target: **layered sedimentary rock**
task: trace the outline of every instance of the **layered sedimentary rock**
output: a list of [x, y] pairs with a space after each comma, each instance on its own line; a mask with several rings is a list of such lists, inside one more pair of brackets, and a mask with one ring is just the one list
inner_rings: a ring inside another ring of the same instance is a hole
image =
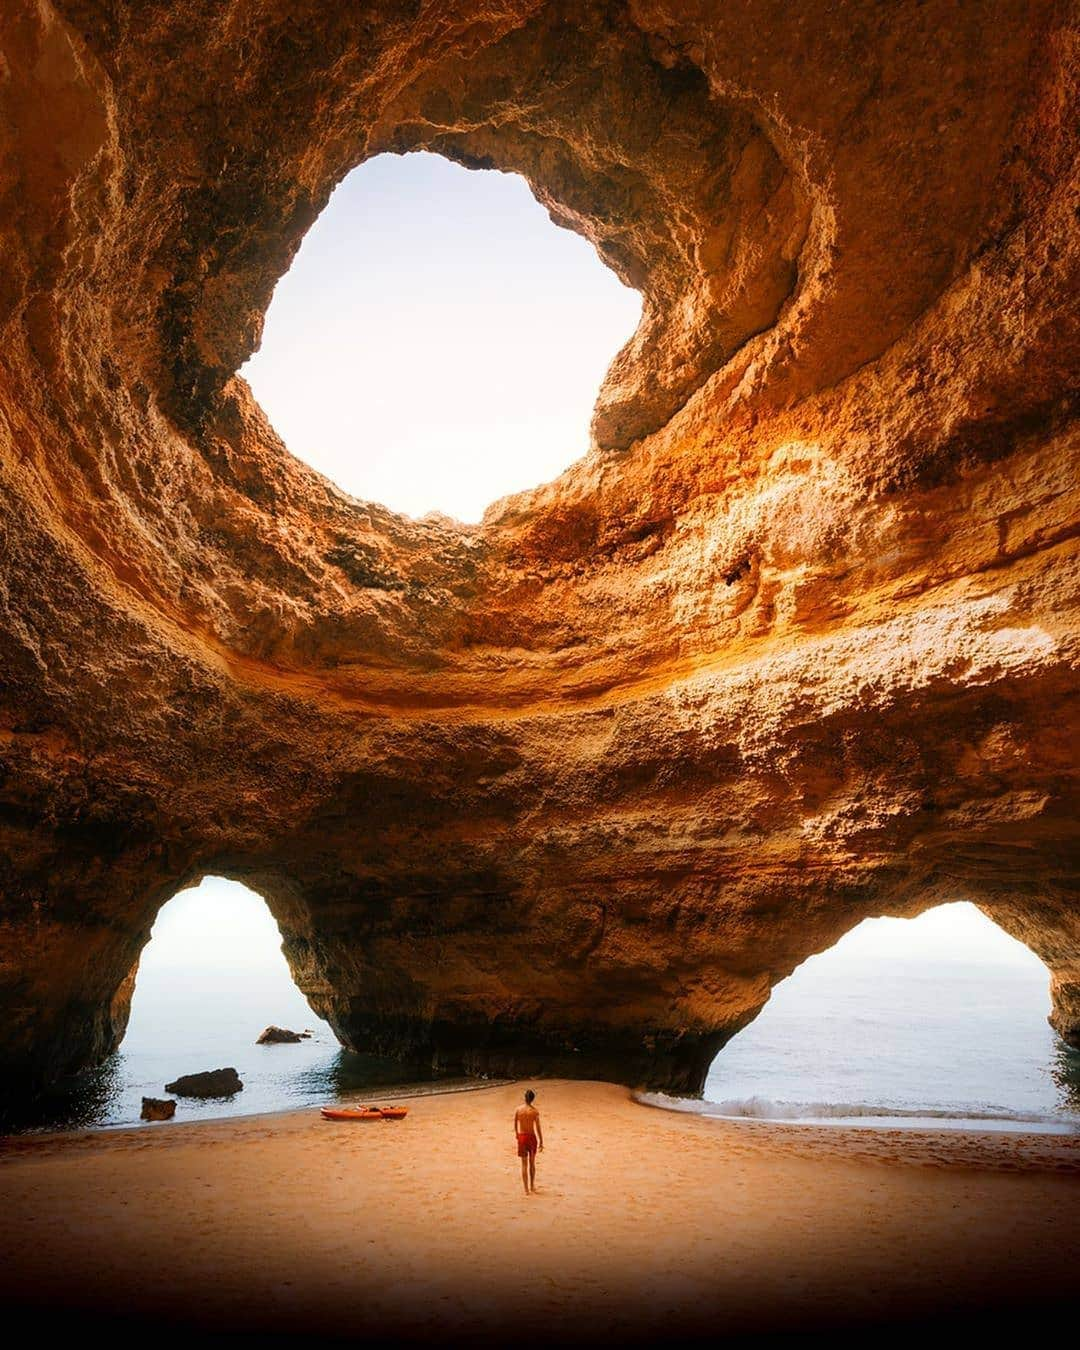
[[[1080, 1042], [1080, 906], [1077, 893], [1077, 284], [1076, 39], [1067, 7], [1039, 0], [905, 6], [639, 0], [619, 5], [502, 0], [326, 6], [313, 0], [11, 0], [0, 15], [0, 996], [4, 1073], [40, 1082], [100, 1060], [122, 1036], [139, 954], [160, 904], [207, 873], [242, 879], [267, 897], [299, 985], [348, 1045], [452, 1070], [580, 1073], [694, 1090], [718, 1047], [762, 1008], [774, 983], [865, 917], [970, 898], [1051, 967], [1056, 1029]], [[349, 497], [292, 458], [234, 373], [255, 346], [272, 289], [338, 180], [370, 154], [422, 148], [525, 176], [558, 223], [580, 231], [643, 297], [643, 323], [599, 391], [592, 453], [554, 483], [496, 504], [479, 526], [407, 519]]]

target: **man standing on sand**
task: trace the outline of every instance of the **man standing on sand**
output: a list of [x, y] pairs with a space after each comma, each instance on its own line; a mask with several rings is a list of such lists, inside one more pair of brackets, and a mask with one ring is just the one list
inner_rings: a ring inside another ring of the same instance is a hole
[[534, 1091], [530, 1089], [524, 1093], [525, 1104], [517, 1108], [514, 1117], [514, 1129], [521, 1166], [522, 1181], [526, 1195], [535, 1192], [535, 1160], [537, 1151], [543, 1151], [543, 1143], [539, 1112], [533, 1104], [535, 1097]]

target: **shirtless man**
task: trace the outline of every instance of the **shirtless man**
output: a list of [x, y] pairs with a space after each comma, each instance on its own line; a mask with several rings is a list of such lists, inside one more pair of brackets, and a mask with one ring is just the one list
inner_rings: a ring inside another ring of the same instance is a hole
[[514, 1117], [514, 1130], [516, 1138], [518, 1155], [521, 1161], [521, 1173], [525, 1194], [535, 1193], [535, 1160], [537, 1151], [543, 1151], [543, 1143], [539, 1112], [533, 1104], [535, 1097], [534, 1091], [530, 1089], [524, 1093], [525, 1104], [517, 1108]]

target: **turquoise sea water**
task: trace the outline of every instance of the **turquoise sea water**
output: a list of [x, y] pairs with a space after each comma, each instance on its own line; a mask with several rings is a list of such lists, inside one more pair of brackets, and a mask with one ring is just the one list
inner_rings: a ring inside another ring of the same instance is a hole
[[[1041, 963], [969, 906], [946, 906], [915, 921], [871, 920], [778, 985], [763, 1014], [717, 1056], [701, 1102], [656, 1102], [706, 1113], [746, 1118], [951, 1127], [1080, 1130], [1080, 1055], [1066, 1048], [1048, 1027], [1048, 975]], [[164, 1084], [182, 1074], [226, 1066], [237, 1068], [245, 1088], [231, 1099], [178, 1101], [177, 1121], [256, 1113], [388, 1095], [403, 1083], [400, 1066], [343, 1051], [291, 982], [275, 927], [262, 900], [234, 883], [209, 881], [165, 906], [141, 963], [126, 1041], [106, 1065], [29, 1109], [22, 1103], [8, 1104], [6, 1127], [47, 1129], [129, 1125], [138, 1122], [142, 1096], [165, 1096]], [[311, 1039], [292, 1045], [257, 1046], [256, 1037], [268, 1023], [314, 1032]]]

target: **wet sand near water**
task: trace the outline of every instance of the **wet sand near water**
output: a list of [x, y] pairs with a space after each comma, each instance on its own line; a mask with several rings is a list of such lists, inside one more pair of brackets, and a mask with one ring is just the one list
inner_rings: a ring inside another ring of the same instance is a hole
[[1011, 1318], [1031, 1332], [1077, 1294], [1076, 1253], [1080, 1243], [1080, 1137], [847, 1129], [720, 1121], [641, 1106], [626, 1089], [595, 1083], [537, 1081], [546, 1148], [537, 1161], [538, 1195], [523, 1196], [511, 1122], [524, 1084], [413, 1099], [405, 1122], [327, 1123], [312, 1111], [87, 1134], [6, 1139], [0, 1143], [0, 1289], [9, 1313], [24, 1309], [63, 1334], [102, 1330], [117, 1340], [200, 1333], [350, 1337], [384, 1333], [404, 1342], [496, 1343], [528, 1327], [546, 1343], [644, 1342], [653, 1337], [863, 1331], [888, 1323], [941, 1321], [1000, 1328]]

